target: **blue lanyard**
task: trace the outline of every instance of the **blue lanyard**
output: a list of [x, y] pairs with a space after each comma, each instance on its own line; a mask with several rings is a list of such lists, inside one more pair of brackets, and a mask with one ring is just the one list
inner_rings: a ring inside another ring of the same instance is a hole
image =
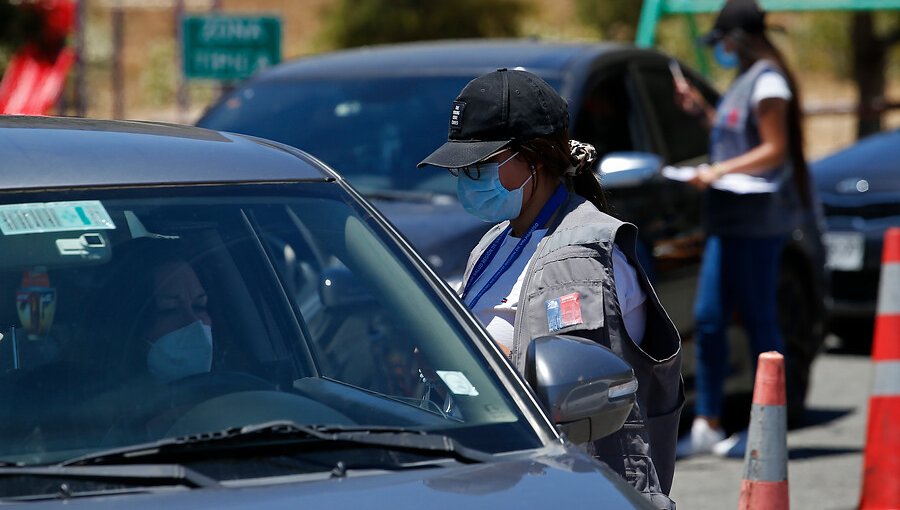
[[[478, 301], [514, 263], [527, 245], [534, 231], [546, 225], [552, 216], [563, 202], [568, 194], [564, 185], [560, 185], [542, 209], [531, 226], [521, 238], [498, 270], [491, 277], [475, 296], [469, 307], [473, 308]], [[486, 249], [474, 266], [463, 292], [463, 300], [467, 296], [475, 282], [480, 278], [496, 255], [504, 240], [511, 230], [509, 225]]]

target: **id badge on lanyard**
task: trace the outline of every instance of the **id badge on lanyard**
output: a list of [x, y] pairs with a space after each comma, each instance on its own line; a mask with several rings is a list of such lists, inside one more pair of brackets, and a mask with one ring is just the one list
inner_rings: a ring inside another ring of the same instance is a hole
[[[504, 262], [472, 299], [469, 308], [474, 308], [479, 300], [515, 262], [528, 244], [534, 231], [545, 226], [552, 216], [563, 202], [567, 195], [566, 187], [561, 184], [544, 206], [534, 222], [520, 239]], [[487, 248], [475, 264], [463, 291], [463, 301], [467, 298], [474, 284], [483, 274], [496, 255], [504, 240], [511, 230], [509, 225]]]

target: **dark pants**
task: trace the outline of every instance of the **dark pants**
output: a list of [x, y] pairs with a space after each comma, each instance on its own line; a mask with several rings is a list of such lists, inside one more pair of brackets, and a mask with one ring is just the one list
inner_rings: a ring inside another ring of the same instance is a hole
[[742, 324], [748, 334], [754, 368], [759, 354], [768, 351], [785, 352], [778, 321], [777, 292], [780, 256], [786, 240], [784, 236], [752, 238], [710, 236], [707, 240], [703, 257], [694, 312], [696, 324], [696, 383], [697, 393], [696, 414], [700, 416], [721, 417], [724, 379], [728, 376], [729, 361], [727, 330], [736, 307]]

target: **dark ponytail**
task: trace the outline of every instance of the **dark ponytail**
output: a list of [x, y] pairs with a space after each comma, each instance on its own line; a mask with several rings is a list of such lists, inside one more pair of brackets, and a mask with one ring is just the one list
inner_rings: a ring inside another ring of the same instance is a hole
[[538, 161], [542, 162], [546, 173], [559, 179], [570, 179], [572, 191], [594, 204], [597, 209], [603, 212], [608, 212], [606, 195], [593, 171], [597, 153], [591, 145], [570, 140], [566, 129], [545, 137], [535, 139], [519, 144], [518, 148], [525, 159], [533, 166]]
[[738, 51], [745, 63], [753, 62], [761, 58], [768, 58], [774, 61], [786, 79], [792, 96], [788, 104], [787, 126], [788, 130], [788, 155], [792, 164], [794, 182], [803, 204], [808, 210], [812, 205], [809, 169], [804, 153], [804, 139], [800, 92], [793, 74], [789, 69], [783, 55], [765, 34], [748, 34], [740, 30], [735, 30], [733, 35], [738, 44]]

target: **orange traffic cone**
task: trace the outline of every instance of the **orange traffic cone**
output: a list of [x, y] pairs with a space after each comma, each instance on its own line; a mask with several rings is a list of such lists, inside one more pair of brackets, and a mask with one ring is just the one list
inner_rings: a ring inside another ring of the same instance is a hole
[[738, 510], [787, 510], [789, 506], [789, 494], [787, 476], [787, 450], [786, 439], [787, 417], [785, 381], [784, 358], [780, 353], [771, 351], [759, 355], [753, 394], [753, 401], [744, 462], [744, 474], [742, 482]]
[[900, 228], [890, 228], [885, 234], [872, 352], [872, 359], [874, 366], [874, 381], [869, 403], [868, 423], [863, 480], [860, 509], [900, 509]]

